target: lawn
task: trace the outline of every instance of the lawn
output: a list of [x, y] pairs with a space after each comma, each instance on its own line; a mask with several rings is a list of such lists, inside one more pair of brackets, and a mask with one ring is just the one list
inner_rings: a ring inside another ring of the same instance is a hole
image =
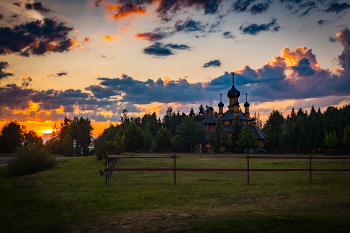
[[[177, 172], [177, 185], [173, 185], [173, 172], [115, 172], [106, 188], [104, 177], [99, 174], [104, 168], [101, 161], [97, 161], [95, 157], [61, 159], [55, 168], [28, 176], [12, 177], [7, 174], [6, 167], [0, 167], [0, 232], [165, 232], [342, 232], [350, 232], [350, 172], [313, 172], [313, 178], [310, 184], [308, 172], [250, 172], [251, 185], [247, 185], [246, 172]], [[178, 168], [246, 168], [246, 158], [226, 158], [219, 155], [194, 156], [181, 154], [176, 164]], [[265, 160], [251, 159], [249, 168], [309, 168], [309, 160], [283, 160], [269, 159]], [[173, 159], [120, 159], [116, 167], [131, 168], [143, 167], [148, 168], [173, 167]], [[313, 160], [313, 168], [350, 168], [350, 160]]]

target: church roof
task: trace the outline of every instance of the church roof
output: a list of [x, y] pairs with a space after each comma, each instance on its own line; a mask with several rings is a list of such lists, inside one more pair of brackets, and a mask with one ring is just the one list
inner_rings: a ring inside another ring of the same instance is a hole
[[257, 137], [257, 139], [266, 139], [266, 135], [256, 126], [250, 126], [250, 127], [253, 131]]
[[213, 116], [208, 116], [201, 121], [201, 124], [205, 124], [216, 123], [217, 119], [216, 117], [212, 115]]
[[[222, 120], [232, 120], [237, 118], [233, 116], [234, 111], [232, 110], [228, 110], [230, 111], [226, 111], [220, 119], [220, 120], [224, 121]], [[249, 120], [250, 122], [251, 118], [246, 116], [240, 109], [239, 112], [239, 116], [241, 120]]]

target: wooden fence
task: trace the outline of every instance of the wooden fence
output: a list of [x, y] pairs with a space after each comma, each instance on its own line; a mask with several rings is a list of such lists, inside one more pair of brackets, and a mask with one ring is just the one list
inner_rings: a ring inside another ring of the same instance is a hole
[[[173, 156], [134, 156], [112, 155], [108, 155], [107, 158], [105, 172], [105, 183], [107, 186], [107, 183], [111, 177], [113, 171], [174, 171], [174, 185], [176, 185], [176, 172], [189, 171], [204, 171], [208, 172], [213, 171], [240, 171], [247, 172], [247, 182], [250, 186], [250, 180], [249, 176], [250, 172], [254, 172], [259, 171], [259, 172], [270, 171], [308, 171], [309, 173], [310, 183], [312, 179], [312, 171], [322, 171], [326, 172], [337, 171], [350, 171], [350, 169], [316, 169], [312, 168], [312, 160], [319, 159], [350, 159], [350, 157], [345, 157], [331, 156], [333, 157], [309, 156], [250, 156], [248, 153], [246, 157], [247, 161], [247, 168], [239, 169], [213, 168], [215, 169], [199, 168], [176, 168], [176, 161], [177, 157], [175, 152]], [[174, 168], [115, 168], [116, 163], [119, 158], [168, 158], [172, 158], [174, 161]], [[272, 169], [260, 168], [258, 169], [250, 168], [249, 164], [251, 159], [305, 159], [309, 160], [309, 168], [302, 169], [304, 168], [276, 169]]]

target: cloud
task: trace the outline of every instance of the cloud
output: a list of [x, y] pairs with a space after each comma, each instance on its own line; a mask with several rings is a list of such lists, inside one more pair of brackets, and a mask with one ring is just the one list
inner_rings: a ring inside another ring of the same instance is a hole
[[261, 24], [259, 25], [254, 23], [244, 27], [242, 24], [239, 28], [239, 29], [242, 33], [243, 34], [257, 35], [263, 31], [270, 31], [276, 32], [280, 30], [280, 26], [278, 24], [276, 19], [272, 19], [270, 23], [265, 24]]
[[154, 55], [159, 57], [164, 56], [174, 55], [174, 53], [172, 50], [172, 49], [183, 50], [190, 50], [190, 47], [186, 45], [182, 44], [178, 45], [179, 44], [164, 44], [160, 42], [155, 42], [154, 44], [150, 46], [145, 48], [143, 51], [143, 53], [151, 55]]
[[328, 13], [331, 12], [333, 13], [334, 12], [337, 14], [350, 8], [350, 4], [344, 3], [346, 2], [342, 3], [332, 2], [332, 4], [331, 2], [326, 10], [323, 10]]
[[156, 41], [164, 39], [174, 35], [177, 33], [196, 33], [200, 32], [201, 34], [200, 35], [196, 35], [196, 37], [205, 36], [210, 33], [214, 33], [214, 32], [218, 31], [221, 25], [221, 21], [217, 21], [209, 25], [208, 23], [202, 23], [204, 22], [198, 20], [194, 20], [190, 18], [185, 19], [187, 20], [177, 20], [173, 26], [157, 27], [153, 32], [139, 33], [136, 34], [135, 37], [141, 39], [149, 41]]
[[145, 12], [146, 12], [144, 8], [140, 6], [138, 6], [132, 3], [128, 3], [123, 5], [118, 4], [114, 5], [106, 5], [105, 8], [107, 11], [111, 13], [111, 16], [113, 20], [119, 20], [122, 18], [128, 17], [129, 16], [133, 14], [145, 14]]
[[176, 21], [175, 26], [174, 24], [175, 31], [180, 32], [190, 32], [203, 31], [206, 29], [207, 25], [202, 23], [201, 21], [197, 21], [190, 19], [186, 19], [188, 20], [180, 20]]
[[338, 57], [339, 64], [344, 70], [350, 74], [350, 30], [346, 28], [337, 33], [336, 36], [336, 40], [340, 42], [343, 46], [344, 48], [342, 52]]
[[55, 74], [60, 77], [63, 76], [67, 75], [67, 72], [63, 71]]
[[227, 31], [222, 34], [224, 38], [229, 39], [235, 39], [235, 37], [231, 32]]
[[251, 3], [255, 1], [256, 0], [235, 0], [237, 1], [233, 2], [231, 7], [233, 11], [239, 12], [243, 12], [247, 11], [248, 7]]
[[149, 41], [151, 42], [161, 40], [168, 37], [168, 34], [166, 33], [161, 32], [157, 33], [152, 32], [149, 32], [145, 33], [137, 33], [135, 36], [135, 37], [140, 39]]
[[291, 67], [293, 71], [295, 71], [298, 75], [299, 76], [308, 76], [313, 75], [317, 72], [311, 67], [309, 60], [306, 58], [302, 58], [298, 63], [296, 66], [293, 66]]
[[326, 22], [326, 20], [319, 20], [317, 21], [318, 25], [324, 25]]
[[[130, 16], [132, 14], [145, 14], [148, 6], [157, 5], [156, 10], [157, 15], [161, 20], [165, 21], [169, 21], [177, 14], [182, 11], [189, 9], [204, 10], [204, 14], [214, 14], [218, 12], [221, 1], [222, 0], [170, 0], [172, 1], [167, 0], [117, 0], [116, 3], [118, 3], [113, 5], [109, 4], [104, 6], [107, 11], [111, 14], [112, 12], [112, 19], [117, 20], [121, 18]], [[98, 8], [103, 1], [98, 0], [93, 4]]]
[[115, 40], [121, 40], [122, 39], [120, 35], [111, 34], [104, 37], [105, 42], [106, 41], [109, 42], [113, 42]]
[[24, 56], [37, 55], [43, 55], [47, 53], [54, 52], [65, 52], [69, 50], [76, 42], [68, 38], [67, 37], [68, 33], [74, 28], [66, 26], [64, 23], [60, 23], [53, 19], [45, 18], [44, 20], [31, 22], [24, 24], [18, 25], [12, 28], [8, 27], [0, 27], [0, 54], [2, 55], [14, 53]]
[[249, 11], [249, 13], [250, 11], [252, 15], [260, 14], [261, 13], [266, 12], [270, 5], [266, 2], [267, 3], [260, 3], [253, 5]]
[[221, 65], [221, 64], [220, 60], [214, 59], [216, 60], [212, 60], [208, 62], [203, 65], [203, 68], [207, 68], [211, 66], [214, 67], [220, 67]]
[[[189, 84], [186, 79], [180, 79], [177, 81], [168, 80], [167, 83], [160, 79], [154, 81], [150, 79], [146, 81], [138, 81], [127, 75], [122, 75], [122, 78], [97, 78], [101, 81], [99, 86], [95, 85], [88, 87], [87, 90], [91, 90], [95, 96], [101, 96], [103, 98], [109, 98], [109, 96], [123, 95], [122, 102], [127, 102], [133, 104], [148, 104], [153, 102], [166, 103], [199, 101], [205, 97], [205, 92], [202, 87], [202, 83]], [[110, 94], [103, 94], [108, 93]]]
[[29, 83], [33, 81], [33, 79], [29, 76], [26, 78], [22, 78], [22, 86], [25, 87], [29, 86]]
[[9, 65], [8, 62], [4, 61], [1, 61], [0, 64], [0, 80], [7, 77], [11, 76], [15, 75], [14, 74], [5, 70], [6, 69], [7, 69]]
[[25, 8], [26, 6], [26, 9], [30, 10], [34, 10], [47, 13], [48, 12], [52, 11], [51, 10], [43, 6], [41, 2], [35, 2], [33, 3], [26, 3]]

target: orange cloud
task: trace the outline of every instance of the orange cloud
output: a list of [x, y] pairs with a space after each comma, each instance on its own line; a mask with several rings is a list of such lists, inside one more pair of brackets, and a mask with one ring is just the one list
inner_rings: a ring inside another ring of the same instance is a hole
[[[105, 8], [111, 15], [110, 15], [113, 20], [118, 20], [122, 18], [125, 18], [131, 15], [132, 14], [145, 14], [145, 10], [141, 7], [139, 7], [135, 5], [128, 5], [122, 6], [117, 4], [115, 5], [106, 5]], [[117, 13], [112, 13], [115, 11], [117, 11]]]
[[119, 10], [121, 7], [121, 5], [116, 5], [118, 4], [114, 5], [110, 4], [103, 7], [105, 8], [105, 9], [110, 12], [113, 11]]
[[288, 47], [283, 48], [281, 51], [281, 57], [285, 59], [286, 61], [287, 66], [294, 66], [303, 58], [307, 58], [309, 61], [311, 65], [311, 66], [318, 67], [319, 65], [316, 60], [316, 56], [312, 53], [312, 49], [308, 49], [307, 47], [301, 46], [299, 47], [298, 47], [293, 51]]
[[164, 84], [166, 85], [172, 80], [168, 77], [166, 77], [164, 81]]
[[114, 34], [110, 34], [110, 35], [104, 37], [104, 40], [110, 42], [112, 42], [114, 37]]
[[87, 43], [85, 42], [89, 42], [89, 38], [84, 38], [84, 41], [83, 39], [82, 44]]

